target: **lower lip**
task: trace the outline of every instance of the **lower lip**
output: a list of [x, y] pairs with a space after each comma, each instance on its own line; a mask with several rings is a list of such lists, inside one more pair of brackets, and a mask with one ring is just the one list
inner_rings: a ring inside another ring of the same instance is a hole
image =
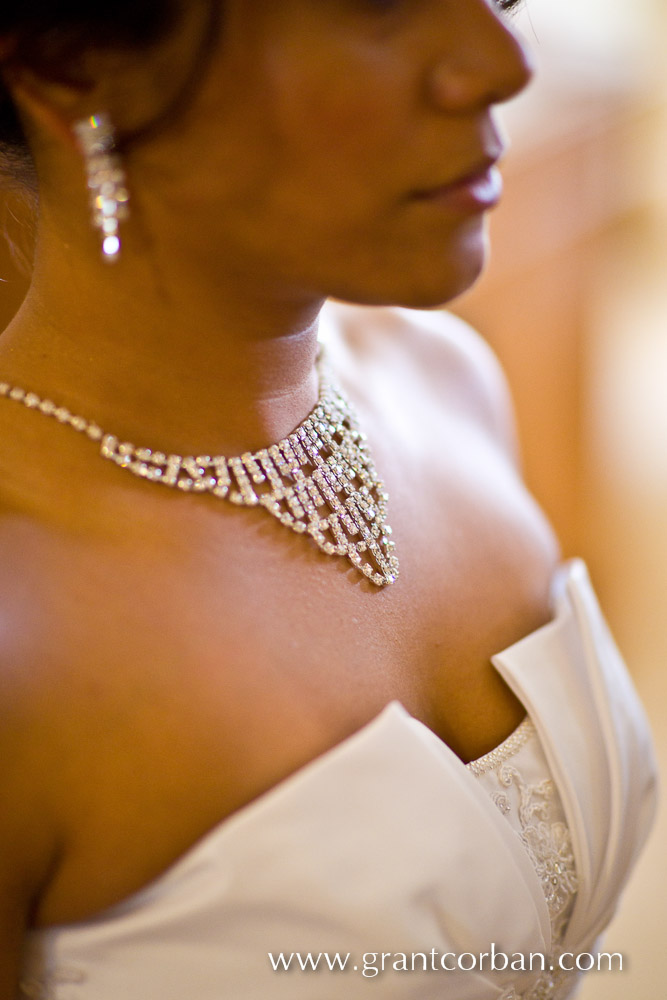
[[445, 207], [451, 210], [465, 212], [482, 212], [497, 206], [502, 194], [502, 179], [499, 171], [495, 166], [477, 174], [471, 175], [456, 182], [418, 194], [416, 200], [425, 204]]

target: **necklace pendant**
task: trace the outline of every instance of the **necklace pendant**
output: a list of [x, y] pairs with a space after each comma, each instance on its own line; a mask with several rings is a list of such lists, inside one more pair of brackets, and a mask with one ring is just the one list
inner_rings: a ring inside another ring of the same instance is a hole
[[283, 525], [300, 534], [308, 534], [324, 554], [343, 556], [374, 585], [381, 587], [395, 583], [399, 573], [399, 565], [386, 516], [388, 496], [376, 471], [365, 436], [359, 429], [352, 406], [332, 382], [321, 352], [317, 362], [320, 381], [319, 400], [314, 410], [287, 438], [258, 452], [229, 458], [222, 456], [183, 456], [139, 448], [101, 430], [97, 425], [27, 391], [0, 381], [0, 395], [59, 420], [99, 443], [101, 456], [142, 479], [188, 492], [207, 493], [238, 506], [262, 507]]

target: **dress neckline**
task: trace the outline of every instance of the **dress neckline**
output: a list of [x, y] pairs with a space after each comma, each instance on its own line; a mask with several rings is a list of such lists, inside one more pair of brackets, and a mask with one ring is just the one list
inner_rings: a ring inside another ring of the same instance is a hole
[[[372, 752], [375, 744], [404, 732], [416, 734], [423, 743], [434, 747], [458, 769], [477, 784], [476, 778], [469, 768], [429, 726], [411, 714], [399, 700], [395, 699], [386, 704], [373, 718], [349, 735], [287, 776], [276, 784], [224, 818], [201, 835], [169, 865], [134, 892], [84, 919], [61, 924], [51, 924], [35, 928], [31, 933], [38, 935], [61, 932], [119, 918], [161, 895], [169, 886], [215, 853], [227, 838], [245, 834], [250, 824], [262, 819], [262, 814], [288, 796], [326, 772], [333, 772], [340, 761], [352, 755], [356, 757]], [[516, 735], [516, 730], [495, 749], [501, 748]], [[479, 761], [496, 752], [492, 750]], [[527, 718], [518, 726], [520, 730]]]
[[517, 753], [535, 733], [535, 728], [530, 718], [527, 714], [513, 732], [508, 735], [499, 745], [480, 757], [469, 762], [464, 766], [478, 778], [490, 770], [497, 768]]
[[[123, 899], [104, 908], [86, 920], [64, 925], [47, 925], [36, 929], [35, 933], [48, 933], [64, 926], [79, 926], [121, 915], [139, 906], [146, 900], [158, 894], [186, 870], [235, 831], [246, 826], [283, 797], [317, 775], [335, 767], [338, 761], [352, 754], [358, 754], [380, 737], [386, 727], [397, 726], [417, 731], [451, 761], [452, 766], [469, 775], [476, 785], [475, 767], [513, 741], [530, 720], [526, 706], [526, 716], [516, 729], [495, 748], [469, 764], [464, 763], [440, 736], [425, 723], [411, 714], [397, 698], [385, 705], [378, 713], [352, 733], [291, 773], [277, 783], [224, 818], [206, 831], [160, 873], [140, 888]], [[559, 621], [559, 605], [556, 600], [573, 568], [579, 564], [576, 560], [559, 567], [552, 582], [552, 598], [553, 616], [544, 624], [493, 656], [491, 662], [496, 670], [495, 659], [510, 657], [514, 649], [528, 642], [539, 642], [542, 635], [547, 636]]]

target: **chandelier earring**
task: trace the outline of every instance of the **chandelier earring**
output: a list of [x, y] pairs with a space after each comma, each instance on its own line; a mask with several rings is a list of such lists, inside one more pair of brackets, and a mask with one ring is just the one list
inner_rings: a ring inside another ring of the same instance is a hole
[[102, 257], [109, 262], [117, 260], [121, 251], [120, 223], [128, 218], [128, 206], [129, 196], [126, 184], [126, 175], [121, 158], [116, 148], [114, 127], [108, 114], [98, 113], [75, 123], [73, 127], [84, 162], [90, 203], [92, 225], [100, 232]]

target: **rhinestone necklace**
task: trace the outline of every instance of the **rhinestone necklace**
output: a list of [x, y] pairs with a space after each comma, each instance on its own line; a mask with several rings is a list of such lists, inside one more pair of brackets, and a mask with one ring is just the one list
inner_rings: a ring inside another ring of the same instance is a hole
[[269, 447], [237, 457], [211, 456], [181, 456], [136, 446], [102, 430], [97, 424], [23, 388], [0, 381], [0, 395], [53, 418], [99, 443], [100, 455], [140, 478], [187, 492], [206, 493], [240, 506], [262, 507], [284, 525], [298, 533], [307, 533], [325, 554], [344, 556], [377, 587], [391, 584], [398, 578], [399, 566], [386, 517], [388, 496], [376, 472], [365, 434], [361, 432], [351, 405], [334, 383], [321, 351], [318, 359], [319, 399], [313, 411], [288, 437]]

